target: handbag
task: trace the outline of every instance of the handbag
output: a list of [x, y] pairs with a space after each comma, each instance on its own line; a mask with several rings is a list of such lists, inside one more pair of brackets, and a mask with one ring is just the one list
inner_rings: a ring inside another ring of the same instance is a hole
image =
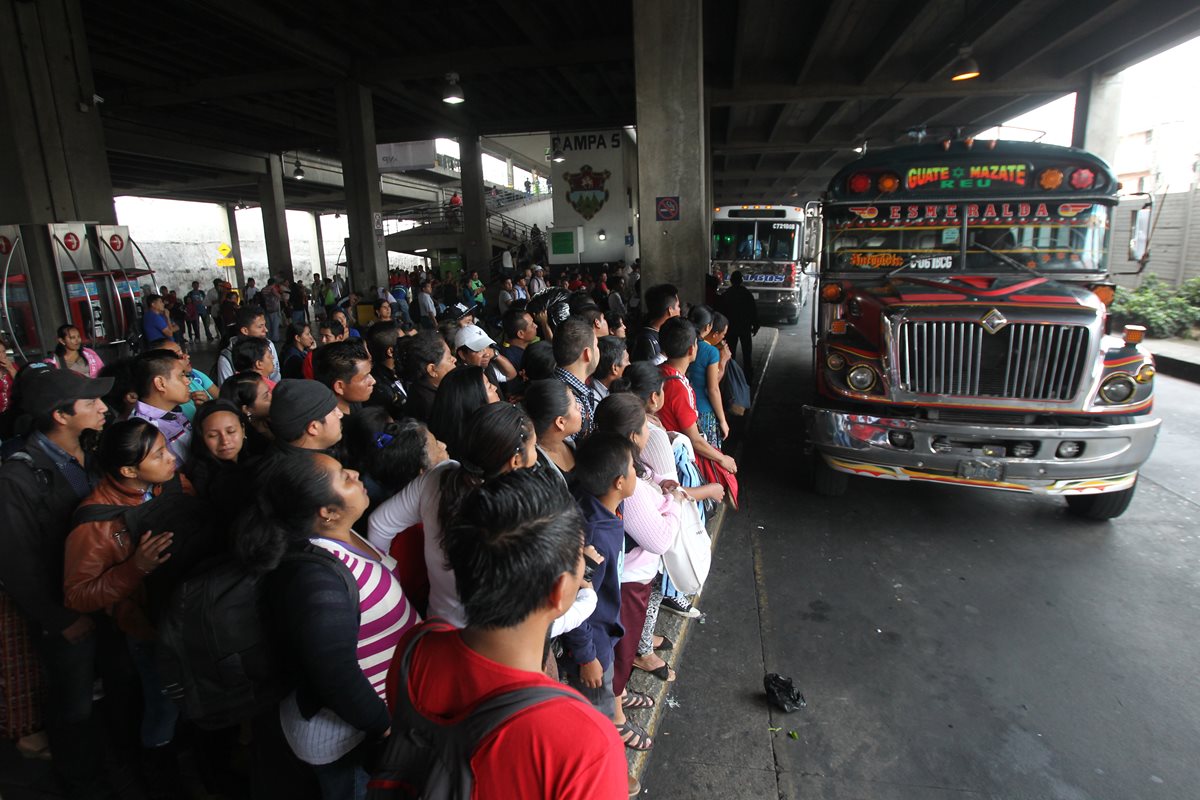
[[731, 359], [727, 362], [724, 376], [720, 384], [723, 400], [727, 411], [733, 416], [743, 416], [751, 405], [751, 397], [750, 388], [743, 369], [735, 360]]
[[708, 483], [719, 483], [724, 487], [727, 499], [733, 509], [738, 511], [738, 482], [736, 476], [718, 463], [704, 456], [697, 455], [696, 461], [701, 477]]
[[680, 503], [680, 530], [671, 546], [663, 556], [664, 567], [672, 583], [680, 592], [690, 595], [700, 591], [710, 571], [712, 555], [712, 542], [702, 520], [697, 500], [687, 499]]

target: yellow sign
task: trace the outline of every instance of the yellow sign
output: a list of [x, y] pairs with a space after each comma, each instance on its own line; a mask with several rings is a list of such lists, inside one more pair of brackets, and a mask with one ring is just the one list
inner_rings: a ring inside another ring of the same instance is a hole
[[220, 243], [217, 249], [222, 257], [227, 257], [232, 250], [231, 245], [224, 243]]
[[216, 265], [219, 267], [223, 267], [230, 268], [236, 266], [236, 261], [234, 258], [227, 257], [223, 258], [216, 259]]

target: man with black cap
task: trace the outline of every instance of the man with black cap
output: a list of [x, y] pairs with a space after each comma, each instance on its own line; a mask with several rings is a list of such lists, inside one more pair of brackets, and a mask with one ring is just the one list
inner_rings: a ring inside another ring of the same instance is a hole
[[0, 467], [0, 582], [38, 634], [33, 639], [48, 681], [47, 726], [55, 771], [70, 797], [102, 796], [103, 746], [92, 718], [96, 644], [93, 618], [65, 608], [62, 596], [65, 542], [71, 528], [71, 516], [79, 502], [90, 493], [96, 480], [88, 468], [88, 457], [79, 440], [83, 433], [103, 429], [107, 407], [101, 398], [112, 389], [113, 378], [91, 379], [71, 370], [30, 368], [19, 377], [16, 388], [22, 411], [32, 417], [33, 428], [23, 447]]
[[279, 382], [274, 390], [269, 415], [269, 425], [276, 438], [277, 447], [285, 454], [301, 451], [310, 452], [326, 452], [341, 440], [343, 412], [339, 409], [337, 396], [323, 384], [312, 380], [285, 379]]

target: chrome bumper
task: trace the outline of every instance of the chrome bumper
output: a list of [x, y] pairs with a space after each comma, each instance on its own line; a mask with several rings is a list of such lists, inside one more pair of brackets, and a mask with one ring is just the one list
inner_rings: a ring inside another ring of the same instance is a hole
[[[1058, 428], [1027, 426], [991, 426], [872, 416], [805, 406], [803, 411], [808, 439], [832, 468], [851, 474], [897, 480], [919, 480], [1052, 495], [1104, 493], [1132, 487], [1139, 467], [1149, 458], [1162, 420], [1148, 418], [1135, 422], [1104, 427]], [[1034, 457], [1022, 458], [1006, 454], [1013, 442], [1034, 442], [1038, 448]], [[1082, 442], [1084, 451], [1076, 458], [1060, 458], [1055, 455], [1062, 441]], [[906, 432], [911, 438], [912, 448], [895, 446], [893, 432]]]

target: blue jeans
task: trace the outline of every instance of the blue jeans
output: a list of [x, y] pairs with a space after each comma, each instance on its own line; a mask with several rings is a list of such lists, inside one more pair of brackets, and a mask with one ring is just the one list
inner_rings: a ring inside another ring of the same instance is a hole
[[156, 643], [128, 638], [127, 643], [140, 679], [143, 701], [143, 712], [141, 724], [141, 743], [143, 747], [150, 748], [159, 747], [170, 743], [174, 736], [179, 713], [175, 704], [163, 693], [155, 657]]
[[336, 761], [325, 765], [312, 765], [320, 787], [322, 800], [363, 800], [366, 795], [368, 776], [362, 765], [362, 756], [357, 748]]
[[275, 342], [279, 341], [279, 337], [282, 318], [281, 312], [275, 311], [273, 312], [266, 312], [265, 316], [268, 330], [268, 337], [271, 341]]

